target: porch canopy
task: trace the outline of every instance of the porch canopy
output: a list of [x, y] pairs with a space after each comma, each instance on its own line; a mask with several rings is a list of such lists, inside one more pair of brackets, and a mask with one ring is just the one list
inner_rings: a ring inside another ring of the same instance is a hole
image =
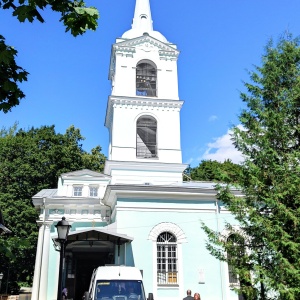
[[[110, 242], [116, 245], [121, 245], [133, 241], [133, 237], [128, 236], [125, 234], [121, 234], [114, 231], [105, 229], [105, 226], [103, 229], [97, 228], [91, 228], [73, 231], [69, 232], [67, 240], [67, 244], [70, 244], [76, 242]], [[57, 235], [52, 237], [52, 239], [56, 247], [57, 247], [61, 246], [58, 240], [58, 236]]]

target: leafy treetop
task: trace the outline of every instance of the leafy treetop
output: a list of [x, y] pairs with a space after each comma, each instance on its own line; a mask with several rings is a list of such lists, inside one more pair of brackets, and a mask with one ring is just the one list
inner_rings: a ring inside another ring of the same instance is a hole
[[[88, 30], [96, 30], [99, 13], [95, 7], [87, 7], [84, 1], [80, 0], [0, 0], [0, 9], [11, 10], [13, 15], [21, 22], [27, 21], [32, 22], [36, 20], [43, 23], [44, 21], [40, 11], [48, 7], [55, 12], [59, 12], [61, 15], [60, 21], [64, 24], [66, 31], [70, 31], [73, 36], [83, 35]], [[19, 105], [21, 99], [25, 98], [25, 95], [18, 86], [19, 83], [27, 80], [29, 73], [16, 63], [17, 50], [5, 43], [5, 37], [0, 34], [0, 112], [8, 113], [12, 107]]]
[[201, 161], [197, 167], [187, 169], [186, 172], [189, 177], [193, 180], [201, 181], [205, 181], [235, 183], [237, 182], [241, 169], [240, 165], [234, 163], [228, 159], [221, 163], [221, 162], [210, 160], [205, 160]]
[[207, 247], [212, 254], [219, 259], [227, 261], [240, 280], [240, 286], [235, 288], [247, 299], [300, 299], [300, 175], [300, 39], [287, 36], [281, 38], [276, 45], [271, 40], [267, 45], [262, 60], [262, 66], [256, 66], [254, 71], [249, 73], [252, 82], [244, 84], [248, 91], [241, 94], [241, 98], [248, 107], [242, 111], [239, 118], [243, 128], [235, 127], [233, 137], [236, 148], [241, 151], [245, 158], [238, 181], [243, 197], [238, 197], [233, 194], [229, 186], [219, 188], [218, 197], [235, 218], [240, 228], [237, 233], [235, 227], [228, 223], [226, 225], [228, 232], [242, 235], [246, 250], [243, 255], [238, 254], [240, 246], [237, 242], [233, 245], [227, 242], [227, 237], [219, 232], [215, 232], [203, 224], [203, 228], [208, 235], [208, 241]]
[[38, 216], [32, 202], [32, 196], [43, 189], [52, 189], [57, 187], [57, 181], [60, 174], [81, 169], [88, 169], [101, 172], [104, 167], [105, 157], [101, 152], [101, 147], [97, 146], [89, 153], [83, 150], [81, 142], [84, 138], [78, 129], [73, 126], [69, 127], [64, 134], [57, 133], [54, 126], [43, 126], [39, 128], [18, 129], [16, 124], [13, 128], [0, 130], [0, 209], [3, 213], [5, 225], [13, 232], [9, 235], [0, 236], [0, 265], [3, 270], [10, 268], [10, 275], [9, 290], [17, 290], [19, 286], [30, 286], [32, 280], [35, 258], [38, 229], [36, 223]]

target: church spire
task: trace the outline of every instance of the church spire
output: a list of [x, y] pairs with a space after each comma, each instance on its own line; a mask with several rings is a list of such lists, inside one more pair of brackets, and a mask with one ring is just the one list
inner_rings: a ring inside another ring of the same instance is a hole
[[166, 38], [159, 32], [153, 30], [153, 23], [151, 13], [150, 4], [150, 0], [136, 0], [136, 2], [134, 16], [132, 23], [132, 28], [124, 33], [121, 38], [129, 39], [136, 38], [142, 36], [146, 33], [150, 36], [159, 40], [166, 43], [168, 42]]
[[150, 33], [153, 29], [151, 13], [150, 4], [149, 0], [136, 0], [135, 11], [133, 20], [132, 25], [132, 29], [142, 30], [142, 31]]

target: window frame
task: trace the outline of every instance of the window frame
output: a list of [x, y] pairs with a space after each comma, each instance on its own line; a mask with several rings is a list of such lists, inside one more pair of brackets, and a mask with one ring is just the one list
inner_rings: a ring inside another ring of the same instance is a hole
[[142, 60], [137, 63], [136, 68], [136, 82], [135, 86], [136, 90], [136, 96], [149, 97], [157, 97], [157, 68], [155, 64], [151, 61], [149, 60]]
[[[89, 186], [89, 196], [92, 197], [98, 197], [98, 190], [99, 190], [97, 186]], [[92, 195], [92, 190], [96, 191], [96, 195]]]
[[172, 233], [167, 231], [163, 231], [158, 235], [156, 243], [157, 259], [157, 285], [162, 286], [178, 286], [178, 249], [177, 240], [176, 236]]
[[136, 157], [139, 158], [158, 158], [157, 139], [157, 119], [150, 115], [142, 115], [137, 119], [136, 124]]
[[76, 185], [78, 186], [73, 186], [73, 196], [76, 197], [82, 197], [83, 193], [83, 186], [81, 185]]

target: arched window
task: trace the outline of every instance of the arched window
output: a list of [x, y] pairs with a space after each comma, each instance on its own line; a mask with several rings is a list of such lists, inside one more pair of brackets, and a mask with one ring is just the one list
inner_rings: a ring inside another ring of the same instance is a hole
[[156, 136], [157, 130], [157, 123], [156, 119], [150, 116], [141, 116], [137, 121], [137, 128], [136, 149], [136, 153], [137, 157], [142, 158], [150, 158], [157, 157], [157, 144], [156, 140], [157, 140]]
[[178, 270], [177, 261], [178, 257], [177, 250], [177, 241], [176, 236], [169, 232], [162, 232], [157, 238], [157, 284], [166, 285], [172, 285], [177, 284], [177, 277]]
[[236, 285], [240, 283], [239, 280], [238, 276], [234, 270], [234, 266], [239, 268], [240, 262], [245, 254], [245, 243], [244, 238], [240, 235], [236, 233], [233, 234], [230, 234], [227, 239], [227, 252], [228, 272], [229, 284], [232, 285]]
[[142, 61], [137, 64], [136, 69], [136, 94], [137, 96], [141, 96], [156, 97], [157, 95], [157, 90], [156, 92], [157, 86], [157, 71], [156, 67], [153, 62], [147, 61]]

